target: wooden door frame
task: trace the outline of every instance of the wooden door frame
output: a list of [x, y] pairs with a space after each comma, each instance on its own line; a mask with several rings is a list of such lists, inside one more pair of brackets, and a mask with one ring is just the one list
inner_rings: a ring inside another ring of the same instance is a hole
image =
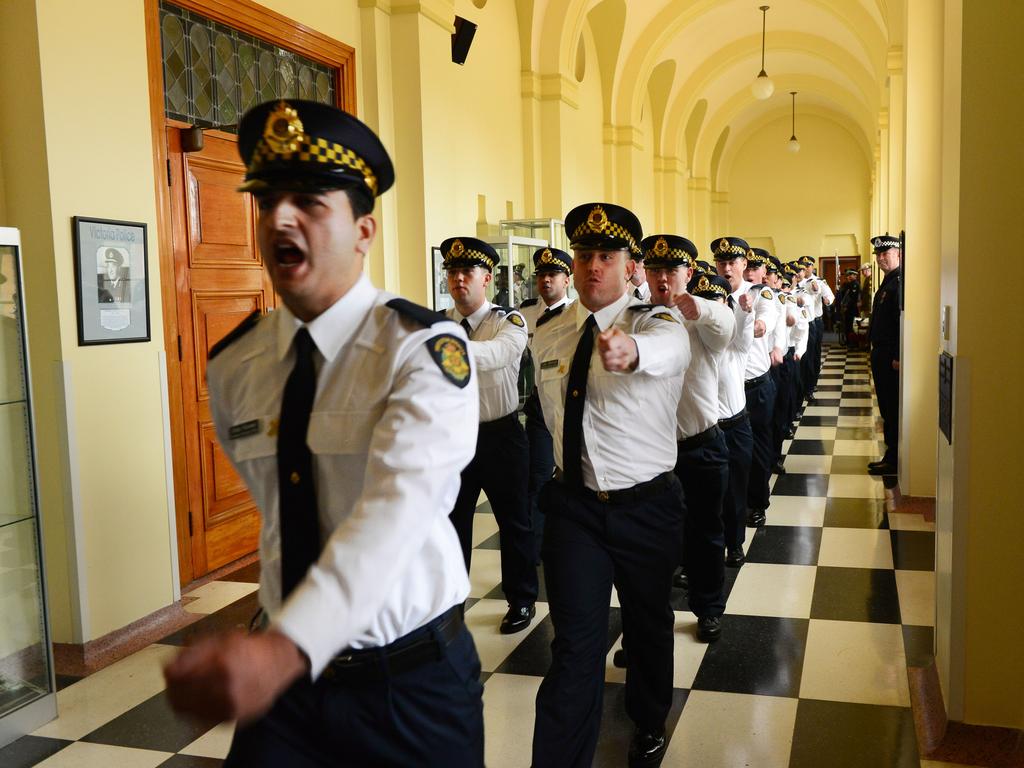
[[[170, 188], [168, 182], [168, 155], [165, 132], [169, 123], [165, 115], [163, 74], [158, 0], [144, 0], [145, 26], [157, 221], [156, 232], [167, 374], [179, 580], [182, 587], [194, 579], [185, 450], [177, 317], [177, 298], [172, 241]], [[329, 66], [336, 71], [335, 85], [336, 105], [352, 114], [356, 113], [355, 49], [248, 0], [169, 0], [174, 4], [278, 46]]]

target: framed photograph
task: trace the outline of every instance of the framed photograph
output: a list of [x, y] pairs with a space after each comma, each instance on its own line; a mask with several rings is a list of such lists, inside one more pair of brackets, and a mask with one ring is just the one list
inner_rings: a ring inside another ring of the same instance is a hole
[[146, 224], [75, 216], [73, 220], [73, 232], [79, 345], [143, 342], [150, 340], [149, 292]]
[[431, 249], [433, 280], [433, 300], [434, 304], [433, 308], [438, 311], [444, 311], [454, 306], [454, 302], [448, 291], [447, 278], [446, 272], [443, 265], [443, 256], [440, 248], [434, 247]]

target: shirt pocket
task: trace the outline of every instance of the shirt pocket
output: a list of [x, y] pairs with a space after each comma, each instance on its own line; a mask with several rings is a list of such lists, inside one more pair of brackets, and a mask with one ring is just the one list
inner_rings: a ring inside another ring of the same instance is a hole
[[312, 453], [316, 455], [336, 454], [341, 455], [367, 454], [374, 429], [380, 417], [378, 410], [350, 410], [340, 411], [314, 412], [311, 416], [307, 442]]
[[237, 462], [243, 462], [272, 456], [276, 456], [277, 436], [277, 417], [265, 416], [257, 418], [244, 420], [240, 423], [255, 421], [259, 424], [259, 432], [257, 433], [234, 439], [229, 438], [226, 452]]

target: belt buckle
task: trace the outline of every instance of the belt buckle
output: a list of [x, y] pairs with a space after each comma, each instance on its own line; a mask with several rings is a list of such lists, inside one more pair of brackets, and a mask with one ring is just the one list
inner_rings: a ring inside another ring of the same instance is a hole
[[604, 491], [597, 491], [597, 497], [600, 501], [604, 502], [608, 502], [610, 498], [609, 494]]

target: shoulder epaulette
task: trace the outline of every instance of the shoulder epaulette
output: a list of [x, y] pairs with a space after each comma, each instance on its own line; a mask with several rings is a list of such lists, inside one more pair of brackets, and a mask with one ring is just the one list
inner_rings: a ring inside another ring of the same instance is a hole
[[514, 308], [498, 305], [494, 305], [491, 307], [491, 311], [494, 312], [500, 311], [506, 314], [513, 312]]
[[403, 316], [412, 320], [425, 327], [429, 327], [448, 318], [444, 314], [427, 308], [403, 298], [394, 298], [385, 303], [387, 307], [394, 310]]
[[539, 300], [537, 297], [532, 298], [528, 298], [521, 302], [520, 308], [526, 307], [533, 306], [537, 304]]
[[627, 307], [628, 310], [635, 311], [649, 312], [654, 309], [661, 305], [645, 304], [638, 304], [636, 305], [631, 305]]
[[538, 328], [561, 314], [567, 305], [562, 305], [557, 308], [546, 312], [536, 321], [536, 326]]
[[254, 328], [263, 316], [261, 310], [255, 310], [225, 336], [210, 348], [208, 355], [208, 361], [212, 360], [221, 352], [237, 340]]

